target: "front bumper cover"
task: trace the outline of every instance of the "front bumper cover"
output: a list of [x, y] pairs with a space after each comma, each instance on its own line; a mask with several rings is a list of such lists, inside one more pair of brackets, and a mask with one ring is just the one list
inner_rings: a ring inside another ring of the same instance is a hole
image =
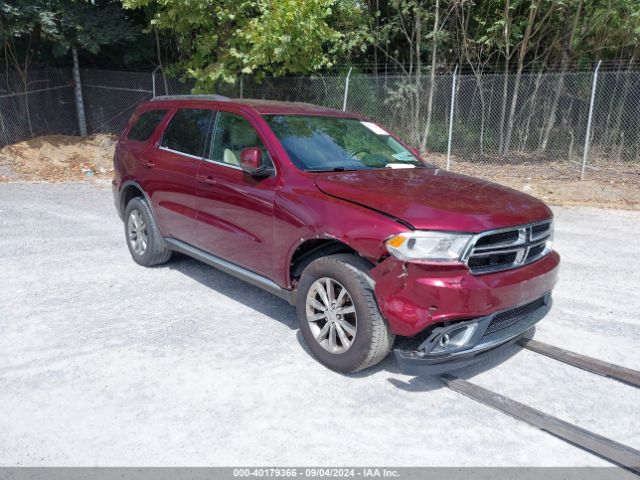
[[538, 299], [552, 290], [557, 282], [560, 258], [555, 251], [537, 261], [519, 268], [474, 276], [465, 265], [442, 266], [403, 262], [391, 256], [382, 261], [370, 272], [375, 284], [375, 293], [382, 315], [388, 322], [392, 332], [401, 337], [413, 337], [434, 326], [462, 320], [475, 319]]
[[455, 370], [469, 365], [494, 355], [504, 347], [516, 341], [548, 313], [552, 305], [551, 294], [547, 293], [540, 298], [536, 308], [520, 315], [516, 315], [510, 318], [510, 325], [495, 332], [486, 334], [487, 330], [495, 319], [500, 316], [523, 307], [518, 306], [470, 321], [454, 324], [450, 327], [476, 322], [477, 326], [473, 334], [462, 349], [447, 353], [429, 354], [427, 345], [429, 341], [436, 338], [442, 333], [435, 329], [433, 334], [415, 350], [406, 350], [398, 349], [394, 350], [396, 361], [401, 372], [409, 375], [424, 376], [435, 375]]

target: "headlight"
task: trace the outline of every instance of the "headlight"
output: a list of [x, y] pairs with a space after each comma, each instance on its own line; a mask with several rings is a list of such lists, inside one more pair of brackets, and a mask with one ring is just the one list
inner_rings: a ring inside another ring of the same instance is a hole
[[459, 260], [473, 235], [443, 232], [425, 231], [414, 231], [399, 234], [387, 240], [386, 245], [387, 250], [393, 255], [398, 258], [405, 261], [413, 261], [417, 260], [443, 262], [449, 262]]

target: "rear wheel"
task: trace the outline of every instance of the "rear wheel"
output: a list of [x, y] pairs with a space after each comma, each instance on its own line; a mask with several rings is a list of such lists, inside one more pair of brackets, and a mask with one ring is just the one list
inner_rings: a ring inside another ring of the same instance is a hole
[[325, 257], [315, 260], [303, 272], [299, 283], [296, 304], [299, 325], [306, 342], [315, 357], [327, 367], [342, 373], [350, 373], [370, 367], [381, 361], [388, 353], [395, 338], [387, 323], [380, 314], [373, 291], [373, 282], [368, 274], [369, 264], [358, 256], [349, 254], [340, 254]]
[[132, 199], [126, 206], [124, 219], [125, 233], [128, 248], [133, 259], [140, 265], [149, 266], [159, 265], [167, 262], [171, 256], [171, 250], [166, 247], [147, 203], [143, 198], [138, 197]]

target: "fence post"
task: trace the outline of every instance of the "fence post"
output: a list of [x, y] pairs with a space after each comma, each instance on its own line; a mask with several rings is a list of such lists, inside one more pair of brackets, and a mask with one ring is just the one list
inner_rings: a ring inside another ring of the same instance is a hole
[[86, 136], [87, 132], [86, 119], [83, 101], [80, 73], [77, 50], [75, 46], [72, 47], [73, 67], [72, 71], [73, 75], [75, 99], [79, 130], [81, 136]]
[[342, 110], [345, 111], [346, 109], [347, 101], [349, 86], [350, 75], [352, 70], [352, 66], [350, 68], [347, 75], [345, 83], [345, 89], [343, 102], [343, 106]]
[[155, 98], [156, 96], [156, 81], [155, 77], [156, 72], [161, 68], [159, 65], [153, 70], [152, 75], [152, 98]]
[[584, 180], [584, 178], [587, 161], [590, 145], [590, 140], [591, 128], [594, 104], [597, 82], [599, 70], [601, 63], [601, 59], [598, 63], [594, 72], [591, 94], [590, 103], [586, 133], [585, 138], [585, 142], [583, 154], [583, 158], [581, 170], [580, 180]]
[[453, 119], [455, 100], [455, 94], [458, 65], [456, 65], [453, 75], [452, 84], [451, 97], [450, 114], [449, 118], [448, 139], [447, 155], [446, 170], [450, 169], [451, 146], [452, 140], [452, 135]]
[[240, 86], [240, 99], [243, 99], [243, 74], [241, 74], [240, 77], [240, 82], [239, 88]]

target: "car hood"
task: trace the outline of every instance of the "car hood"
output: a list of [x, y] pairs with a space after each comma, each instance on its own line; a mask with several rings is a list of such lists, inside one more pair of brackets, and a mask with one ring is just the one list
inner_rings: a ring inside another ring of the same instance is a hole
[[474, 233], [492, 229], [524, 224], [549, 219], [552, 215], [550, 209], [542, 202], [524, 193], [483, 180], [452, 173], [441, 169], [418, 168], [414, 169], [385, 169], [324, 173], [316, 174], [315, 185], [326, 194], [382, 212], [418, 229], [427, 229], [468, 232]]

